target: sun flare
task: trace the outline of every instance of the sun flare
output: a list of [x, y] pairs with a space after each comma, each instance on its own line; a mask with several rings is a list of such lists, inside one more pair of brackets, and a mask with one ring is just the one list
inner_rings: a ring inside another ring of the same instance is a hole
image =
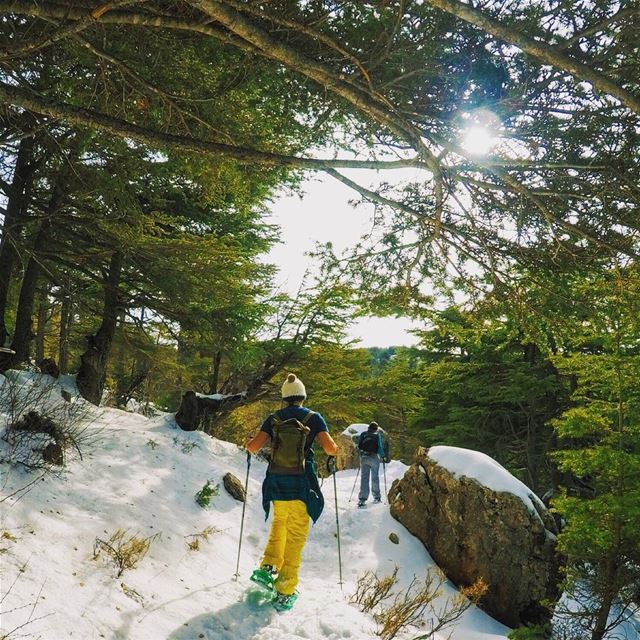
[[491, 151], [497, 140], [490, 130], [481, 126], [475, 125], [466, 129], [463, 134], [462, 147], [471, 154], [478, 155], [485, 155]]

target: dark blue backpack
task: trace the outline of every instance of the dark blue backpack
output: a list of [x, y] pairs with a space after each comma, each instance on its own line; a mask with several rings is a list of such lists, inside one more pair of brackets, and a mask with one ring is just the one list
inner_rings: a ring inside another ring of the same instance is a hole
[[359, 447], [360, 451], [370, 454], [374, 454], [378, 452], [378, 432], [365, 432], [360, 442]]

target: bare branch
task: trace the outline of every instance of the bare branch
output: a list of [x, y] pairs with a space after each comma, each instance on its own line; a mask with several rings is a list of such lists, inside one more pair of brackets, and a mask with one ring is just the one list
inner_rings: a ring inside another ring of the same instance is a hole
[[354, 64], [358, 69], [372, 91], [373, 89], [368, 72], [363, 65], [354, 54], [345, 47], [324, 33], [316, 30], [308, 25], [280, 16], [268, 13], [250, 3], [245, 4], [234, 0], [227, 0], [227, 4], [235, 8], [240, 11], [248, 12], [261, 18], [291, 29], [304, 34], [314, 39], [339, 53]]

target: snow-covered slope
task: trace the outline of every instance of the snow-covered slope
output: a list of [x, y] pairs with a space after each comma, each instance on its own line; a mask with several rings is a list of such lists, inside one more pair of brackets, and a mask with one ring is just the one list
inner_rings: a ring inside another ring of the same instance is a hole
[[[100, 432], [99, 443], [84, 452], [83, 459], [73, 458], [61, 478], [50, 475], [20, 493], [37, 475], [3, 464], [0, 488], [3, 496], [0, 534], [2, 593], [0, 635], [16, 629], [11, 637], [26, 636], [45, 640], [78, 639], [177, 640], [197, 639], [222, 640], [375, 639], [376, 622], [348, 601], [359, 576], [371, 569], [384, 576], [400, 566], [401, 585], [406, 587], [414, 576], [422, 577], [433, 564], [424, 547], [390, 516], [384, 503], [360, 510], [348, 499], [355, 479], [356, 470], [337, 473], [338, 509], [341, 533], [344, 585], [339, 587], [334, 491], [331, 479], [325, 480], [323, 488], [327, 505], [323, 516], [311, 530], [303, 558], [299, 599], [291, 613], [278, 614], [270, 607], [253, 608], [244, 601], [250, 572], [257, 565], [269, 529], [260, 504], [260, 490], [265, 464], [254, 458], [251, 468], [239, 581], [234, 578], [242, 505], [231, 498], [222, 487], [222, 477], [228, 470], [245, 482], [246, 456], [237, 446], [197, 433], [180, 432], [170, 415], [152, 419], [108, 408], [94, 414], [90, 430]], [[146, 557], [119, 578], [104, 554], [93, 560], [95, 539], [105, 541], [120, 528], [130, 536], [147, 537], [157, 534]], [[506, 637], [507, 629], [473, 607], [467, 612], [452, 636], [458, 640], [487, 640]], [[209, 480], [221, 488], [208, 510], [197, 505], [193, 496]], [[217, 531], [201, 542], [197, 551], [188, 550], [187, 543], [210, 526]], [[387, 466], [387, 485], [404, 472], [404, 464], [393, 462]], [[397, 546], [387, 538], [392, 531], [400, 537]], [[419, 633], [415, 630], [398, 638], [410, 638]], [[449, 586], [443, 598], [456, 592]]]

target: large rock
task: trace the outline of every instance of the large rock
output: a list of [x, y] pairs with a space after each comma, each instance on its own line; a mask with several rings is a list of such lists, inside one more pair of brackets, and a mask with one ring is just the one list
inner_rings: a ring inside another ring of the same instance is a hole
[[560, 597], [558, 590], [560, 559], [556, 551], [556, 523], [540, 500], [496, 462], [484, 454], [451, 447], [434, 447], [429, 450], [418, 448], [416, 460], [401, 479], [394, 481], [389, 494], [390, 513], [422, 541], [433, 558], [450, 580], [459, 585], [468, 585], [481, 577], [490, 587], [480, 606], [489, 614], [506, 625], [513, 627], [528, 623], [543, 623], [549, 619], [551, 611], [539, 603], [543, 600], [554, 602]]
[[245, 490], [240, 480], [235, 476], [229, 472], [223, 476], [223, 484], [228, 493], [235, 499], [241, 502], [246, 502], [246, 495]]

